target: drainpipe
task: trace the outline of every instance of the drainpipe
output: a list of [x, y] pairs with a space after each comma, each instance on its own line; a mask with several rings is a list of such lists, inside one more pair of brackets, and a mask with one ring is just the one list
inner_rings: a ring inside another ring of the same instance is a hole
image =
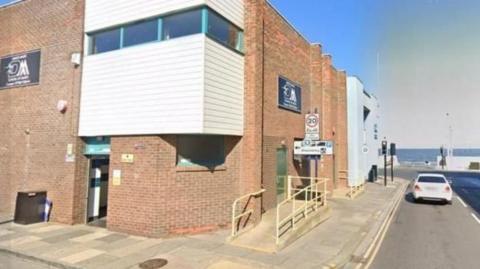
[[[262, 72], [262, 92], [261, 103], [262, 101], [261, 108], [261, 187], [264, 188], [264, 167], [263, 163], [264, 157], [264, 108], [265, 86], [265, 32], [265, 4], [266, 3], [262, 2]], [[261, 202], [261, 213], [265, 212], [264, 211], [264, 194], [262, 193], [260, 198]]]

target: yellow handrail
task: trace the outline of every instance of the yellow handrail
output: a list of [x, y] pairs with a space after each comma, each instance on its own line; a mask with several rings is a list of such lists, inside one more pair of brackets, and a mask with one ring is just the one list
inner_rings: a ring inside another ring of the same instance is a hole
[[238, 198], [233, 202], [232, 209], [232, 221], [231, 226], [232, 224], [232, 230], [231, 234], [232, 238], [236, 236], [238, 233], [235, 228], [235, 224], [236, 220], [248, 214], [249, 214], [253, 213], [253, 209], [248, 210], [236, 216], [236, 209], [238, 202], [239, 202], [244, 199], [247, 198], [254, 196], [257, 196], [266, 191], [264, 190], [266, 189], [261, 189], [261, 190], [247, 194], [244, 195]]
[[[294, 231], [296, 222], [295, 218], [298, 213], [303, 211], [306, 220], [308, 216], [308, 211], [309, 207], [313, 206], [313, 210], [317, 210], [318, 206], [319, 198], [320, 198], [322, 202], [322, 206], [327, 206], [327, 181], [330, 179], [324, 178], [302, 177], [297, 177], [289, 176], [288, 184], [289, 191], [287, 199], [277, 204], [276, 213], [276, 244], [278, 245], [280, 241], [280, 230], [283, 225], [288, 222], [292, 223], [292, 228]], [[291, 179], [310, 179], [311, 184], [297, 192], [292, 195], [290, 192], [292, 188], [291, 187]], [[290, 202], [292, 203], [291, 212], [284, 218], [280, 219], [280, 213], [282, 206]], [[302, 204], [303, 205], [296, 209], [296, 197], [303, 193], [305, 198]], [[319, 195], [319, 186], [323, 183], [323, 190]], [[313, 195], [315, 192], [315, 196]]]

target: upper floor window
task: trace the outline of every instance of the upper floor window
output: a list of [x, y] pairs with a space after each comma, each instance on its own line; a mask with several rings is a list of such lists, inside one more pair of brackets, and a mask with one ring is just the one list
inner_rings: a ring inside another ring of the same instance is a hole
[[158, 39], [158, 20], [150, 20], [141, 22], [131, 25], [125, 27], [124, 30], [123, 42], [123, 46], [129, 46], [154, 41]]
[[119, 26], [117, 28], [91, 34], [89, 34], [90, 41], [89, 54], [96, 54], [116, 50], [121, 48], [154, 41], [168, 40], [179, 37], [201, 33], [207, 34], [212, 39], [228, 47], [237, 51], [243, 52], [244, 42], [243, 31], [232, 23], [207, 7], [204, 7], [193, 10], [185, 11], [170, 15]]
[[201, 33], [202, 29], [202, 10], [194, 10], [192, 11], [185, 12], [165, 17], [163, 20], [163, 39], [168, 40], [173, 38], [196, 34]]
[[243, 51], [243, 32], [237, 27], [225, 19], [209, 9], [208, 16], [208, 34], [209, 34], [218, 41], [231, 48], [235, 49], [239, 51]]
[[92, 35], [92, 52], [93, 54], [105, 52], [115, 50], [120, 48], [120, 29], [113, 29], [115, 30], [104, 31], [106, 32], [97, 33]]

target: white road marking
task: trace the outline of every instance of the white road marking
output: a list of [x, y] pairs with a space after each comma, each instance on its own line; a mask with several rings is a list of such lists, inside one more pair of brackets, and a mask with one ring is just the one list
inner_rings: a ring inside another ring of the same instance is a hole
[[456, 196], [456, 197], [465, 208], [467, 207], [466, 203], [458, 196]]
[[471, 213], [472, 216], [477, 222], [478, 223], [480, 224], [480, 220], [475, 214]]

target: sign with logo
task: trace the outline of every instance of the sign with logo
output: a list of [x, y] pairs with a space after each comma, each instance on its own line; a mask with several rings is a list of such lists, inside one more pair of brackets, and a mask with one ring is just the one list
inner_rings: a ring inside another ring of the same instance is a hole
[[310, 113], [305, 115], [305, 140], [320, 140], [320, 126], [319, 122], [320, 122], [319, 114], [314, 113]]
[[36, 51], [19, 54], [14, 55], [6, 57], [0, 59], [0, 89], [7, 88], [34, 85], [39, 83], [40, 63], [41, 54], [40, 49]]
[[301, 95], [301, 87], [297, 84], [283, 77], [279, 77], [278, 86], [278, 106], [282, 108], [296, 112], [301, 113], [301, 106], [302, 102]]
[[294, 144], [294, 155], [333, 155], [333, 143], [330, 141], [316, 141], [305, 140], [301, 141], [295, 141]]

